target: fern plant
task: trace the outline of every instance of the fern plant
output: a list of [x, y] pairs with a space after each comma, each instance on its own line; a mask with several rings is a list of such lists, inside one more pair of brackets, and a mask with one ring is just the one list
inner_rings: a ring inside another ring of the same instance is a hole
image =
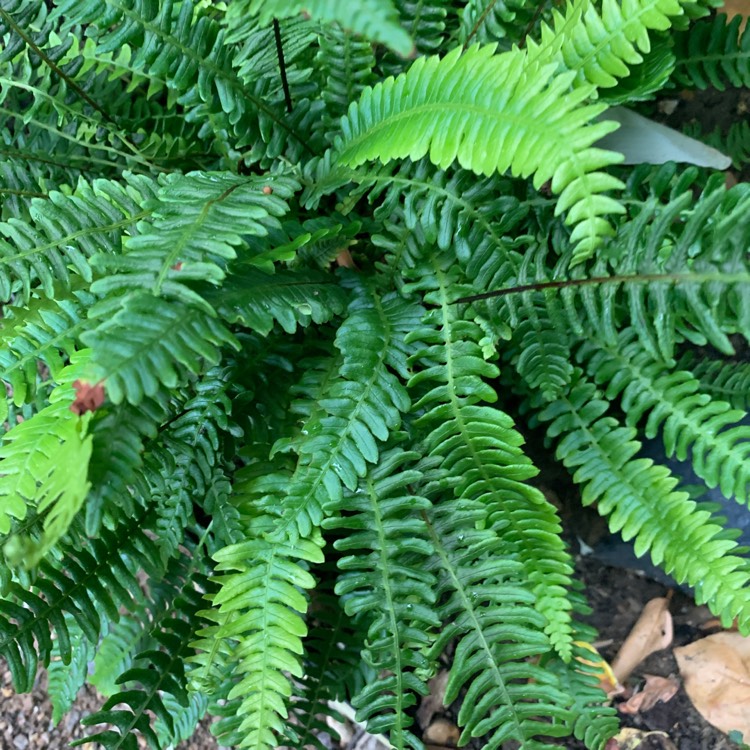
[[512, 740], [526, 750], [557, 747], [571, 736], [602, 750], [618, 724], [586, 662], [582, 644], [592, 639], [556, 509], [535, 484], [536, 467], [523, 446], [527, 426], [542, 429], [589, 504], [728, 623], [750, 633], [750, 569], [731, 533], [685, 491], [667, 468], [639, 456], [641, 436], [662, 436], [667, 454], [691, 459], [702, 482], [745, 505], [748, 501], [750, 376], [734, 349], [750, 332], [750, 192], [744, 183], [727, 190], [720, 175], [672, 164], [623, 168], [620, 155], [596, 144], [618, 126], [606, 118], [609, 102], [636, 103], [671, 85], [745, 84], [748, 34], [710, 13], [706, 0], [572, 0], [566, 4], [451, 0], [276, 1], [8, 0], [0, 8], [0, 276], [4, 436], [0, 450], [0, 648], [18, 690], [30, 690], [39, 664], [48, 667], [57, 717], [67, 709], [86, 678], [107, 697], [88, 740], [107, 748], [172, 747], [208, 713], [221, 744], [255, 748], [317, 746], [333, 701], [349, 701], [369, 728], [398, 748], [423, 746], [413, 712], [449, 643], [453, 657], [445, 701], [459, 700], [463, 743], [480, 737], [488, 749]]

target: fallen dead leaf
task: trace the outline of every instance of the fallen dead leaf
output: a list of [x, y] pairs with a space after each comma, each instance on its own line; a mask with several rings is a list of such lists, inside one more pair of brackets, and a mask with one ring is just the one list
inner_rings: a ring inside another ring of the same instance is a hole
[[674, 650], [675, 655], [686, 690], [694, 706], [708, 722], [724, 732], [736, 730], [742, 733], [745, 742], [750, 742], [750, 638], [741, 636], [738, 632], [720, 632]]
[[342, 267], [355, 269], [356, 265], [350, 252], [346, 247], [340, 251], [335, 260], [337, 266]]
[[442, 746], [456, 747], [461, 733], [458, 727], [447, 719], [438, 719], [425, 730], [423, 737], [423, 741], [430, 744]]
[[650, 740], [658, 740], [661, 744], [660, 746], [662, 750], [678, 750], [666, 733], [658, 731], [644, 731], [632, 728], [623, 728], [613, 739], [617, 742], [616, 746], [617, 750], [636, 750], [643, 745], [645, 740], [649, 740], [648, 747], [654, 749], [654, 744]]
[[668, 647], [672, 643], [673, 631], [672, 619], [669, 609], [669, 598], [663, 597], [653, 599], [646, 603], [640, 616], [611, 665], [615, 676], [620, 683], [624, 683], [637, 665], [652, 653]]
[[428, 682], [429, 693], [424, 696], [416, 713], [416, 717], [420, 727], [424, 730], [432, 721], [435, 714], [441, 711], [444, 707], [444, 700], [445, 692], [450, 672], [447, 670], [442, 670]]
[[664, 677], [646, 674], [644, 687], [641, 691], [635, 694], [627, 701], [618, 705], [618, 709], [621, 713], [632, 714], [650, 710], [659, 702], [667, 702], [673, 698], [679, 688], [679, 681], [674, 677]]

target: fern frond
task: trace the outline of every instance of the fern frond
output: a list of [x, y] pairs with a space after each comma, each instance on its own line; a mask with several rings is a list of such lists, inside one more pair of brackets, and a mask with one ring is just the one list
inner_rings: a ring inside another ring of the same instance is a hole
[[673, 19], [684, 14], [684, 6], [695, 4], [695, 0], [604, 0], [600, 11], [597, 5], [589, 0], [568, 0], [564, 14], [553, 9], [553, 26], [543, 24], [540, 43], [528, 41], [530, 61], [542, 65], [554, 60], [561, 70], [575, 72], [574, 85], [587, 87], [590, 83], [600, 89], [616, 86], [617, 80], [628, 76], [629, 68], [643, 62], [642, 54], [651, 50], [649, 32], [666, 30], [672, 26]]
[[[232, 652], [233, 672], [240, 678], [228, 694], [229, 701], [238, 698], [236, 730], [243, 746], [270, 750], [277, 746], [277, 736], [282, 735], [288, 712], [286, 704], [292, 692], [290, 677], [301, 677], [302, 639], [308, 631], [302, 618], [308, 607], [303, 591], [314, 586], [314, 578], [300, 565], [322, 561], [321, 540], [299, 539], [296, 544], [268, 542], [250, 531], [255, 538], [223, 549], [214, 555], [217, 565], [214, 580], [220, 589], [211, 599], [214, 609], [206, 615], [217, 624], [199, 631], [203, 648], [213, 641], [234, 639], [238, 642]], [[261, 520], [258, 529], [269, 528]]]
[[390, 743], [401, 750], [406, 747], [421, 748], [421, 743], [408, 728], [411, 722], [404, 711], [416, 703], [416, 695], [426, 695], [428, 690], [421, 674], [429, 664], [423, 652], [430, 645], [429, 628], [439, 628], [441, 623], [435, 613], [435, 577], [424, 569], [426, 560], [432, 553], [432, 545], [428, 540], [424, 515], [431, 506], [429, 501], [412, 493], [408, 486], [420, 482], [420, 472], [408, 468], [418, 457], [417, 453], [394, 449], [383, 454], [379, 462], [361, 483], [359, 490], [331, 503], [328, 509], [334, 516], [324, 522], [325, 528], [346, 529], [351, 533], [333, 543], [336, 549], [348, 554], [337, 562], [342, 573], [336, 586], [336, 593], [343, 597], [346, 614], [364, 616], [369, 622], [364, 660], [378, 672], [376, 678], [355, 696], [352, 702], [357, 711], [358, 720], [366, 721], [370, 733], [388, 733]]
[[[152, 749], [161, 747], [147, 711], [155, 714], [172, 734], [175, 730], [173, 718], [163, 699], [163, 694], [170, 694], [185, 708], [189, 702], [185, 681], [184, 663], [194, 631], [199, 622], [197, 613], [202, 603], [202, 595], [191, 585], [185, 587], [174, 603], [175, 614], [161, 620], [151, 629], [151, 636], [159, 646], [136, 655], [133, 665], [116, 679], [118, 685], [133, 685], [116, 693], [107, 699], [101, 710], [82, 719], [83, 726], [114, 725], [117, 731], [109, 729], [84, 737], [70, 744], [74, 747], [95, 741], [108, 750], [129, 750], [137, 747], [136, 732], [144, 736]], [[123, 703], [127, 708], [114, 708]]]
[[409, 381], [409, 387], [416, 397], [413, 412], [427, 451], [454, 479], [449, 487], [457, 498], [482, 501], [493, 525], [505, 529], [499, 539], [507, 553], [517, 555], [523, 563], [525, 574], [536, 596], [538, 609], [548, 620], [547, 629], [554, 645], [565, 658], [569, 658], [571, 645], [568, 601], [566, 594], [573, 568], [559, 536], [560, 524], [555, 510], [538, 490], [525, 482], [538, 472], [521, 448], [524, 439], [513, 427], [512, 419], [499, 409], [483, 405], [497, 401], [497, 394], [485, 380], [497, 377], [498, 368], [484, 360], [478, 342], [482, 337], [482, 330], [472, 322], [458, 319], [448, 296], [456, 285], [455, 272], [447, 272], [436, 258], [422, 269], [422, 278], [410, 288], [427, 290], [425, 301], [436, 306], [424, 318], [422, 326], [409, 335], [406, 341], [419, 343], [411, 361], [416, 371]]
[[459, 743], [464, 744], [474, 737], [490, 736], [484, 748], [499, 748], [504, 742], [516, 740], [522, 748], [549, 750], [558, 746], [545, 743], [542, 738], [569, 735], [567, 707], [571, 699], [562, 692], [556, 676], [535, 663], [535, 658], [549, 652], [550, 644], [544, 632], [546, 621], [534, 606], [535, 598], [525, 585], [525, 567], [512, 556], [497, 553], [501, 537], [488, 529], [479, 530], [486, 512], [479, 501], [463, 500], [438, 504], [429, 515], [429, 540], [435, 550], [430, 570], [436, 575], [441, 629], [431, 651], [432, 658], [441, 654], [448, 642], [455, 639], [457, 643], [444, 699], [447, 706], [464, 694], [457, 722], [464, 728]]
[[628, 426], [636, 426], [646, 417], [644, 429], [647, 438], [654, 438], [661, 432], [667, 456], [683, 461], [690, 456], [696, 473], [710, 487], [718, 486], [727, 499], [735, 496], [738, 502], [747, 503], [750, 478], [750, 427], [737, 425], [746, 413], [732, 408], [730, 404], [701, 392], [700, 383], [690, 372], [673, 369], [662, 361], [654, 360], [643, 348], [633, 330], [626, 328], [620, 333], [616, 347], [605, 347], [590, 341], [579, 353], [580, 361], [585, 361], [589, 375], [599, 384], [606, 384], [605, 395], [609, 400], [619, 396]]
[[247, 265], [235, 268], [220, 288], [203, 294], [206, 300], [227, 323], [239, 323], [265, 336], [269, 334], [277, 322], [286, 333], [294, 333], [298, 326], [305, 327], [312, 322], [322, 324], [343, 313], [346, 305], [346, 295], [336, 279], [329, 274], [312, 270], [288, 271], [282, 270], [269, 274]]
[[92, 437], [87, 433], [91, 414], [79, 415], [70, 410], [75, 397], [72, 382], [78, 379], [86, 366], [88, 357], [81, 352], [75, 364], [64, 369], [59, 376], [60, 385], [51, 393], [49, 406], [5, 433], [0, 451], [0, 508], [0, 534], [7, 534], [10, 530], [10, 516], [23, 520], [30, 506], [44, 517], [42, 538], [38, 539], [14, 535], [6, 544], [6, 554], [32, 568], [66, 532], [74, 517], [82, 506], [90, 486], [87, 475], [92, 451]]
[[[526, 51], [516, 50], [495, 56], [495, 45], [473, 47], [463, 53], [459, 47], [444, 57], [420, 57], [406, 73], [366, 90], [359, 101], [352, 104], [341, 124], [342, 135], [337, 137], [331, 159], [335, 175], [336, 164], [351, 168], [373, 160], [387, 161], [408, 157], [415, 161], [427, 155], [433, 163], [444, 169], [457, 160], [462, 167], [487, 176], [509, 170], [512, 174], [532, 178], [536, 189], [549, 180], [553, 191], [561, 194], [556, 211], [569, 211], [567, 222], [575, 226], [571, 239], [577, 246], [577, 261], [591, 256], [603, 237], [614, 231], [602, 214], [623, 212], [618, 202], [601, 194], [623, 186], [619, 180], [600, 170], [621, 160], [619, 155], [591, 147], [594, 142], [617, 127], [612, 123], [592, 121], [605, 107], [581, 103], [591, 92], [590, 85], [568, 93], [573, 74], [555, 75], [555, 64], [534, 67], [533, 81], [528, 75]], [[322, 161], [318, 179], [325, 177], [327, 161]]]
[[273, 451], [292, 450], [299, 456], [297, 467], [280, 501], [284, 519], [276, 534], [306, 537], [312, 528], [320, 525], [328, 503], [340, 501], [344, 486], [353, 492], [370, 465], [379, 462], [380, 447], [400, 426], [403, 413], [409, 410], [410, 403], [406, 390], [393, 371], [404, 377], [407, 370], [406, 360], [410, 350], [403, 340], [419, 318], [420, 309], [394, 295], [381, 297], [357, 283], [353, 301], [349, 305], [347, 317], [338, 329], [335, 344], [342, 354], [342, 362], [337, 377], [332, 378], [318, 394], [315, 406], [298, 435], [278, 442]]
[[720, 13], [713, 18], [700, 21], [692, 25], [689, 30], [676, 34], [674, 51], [678, 61], [672, 78], [680, 85], [702, 89], [712, 86], [723, 92], [728, 85], [739, 88], [750, 87], [750, 31], [746, 28], [741, 32], [742, 15], [737, 15], [730, 19], [725, 15]]
[[735, 410], [750, 411], [750, 363], [744, 362], [729, 362], [715, 361], [688, 354], [678, 362], [678, 368], [690, 371], [700, 382], [700, 391], [722, 401], [727, 401]]
[[683, 131], [688, 135], [704, 142], [730, 157], [733, 165], [736, 169], [741, 169], [750, 162], [750, 123], [743, 121], [731, 122], [727, 131], [719, 127], [710, 132], [704, 132], [699, 124], [687, 124]]
[[[223, 325], [200, 308], [188, 306], [176, 301], [169, 302], [146, 293], [133, 292], [120, 303], [113, 317], [101, 321], [97, 327], [83, 335], [83, 341], [93, 349], [93, 381], [104, 381], [108, 397], [117, 405], [125, 399], [134, 406], [140, 404], [145, 397], [154, 396], [161, 386], [174, 387], [180, 383], [186, 372], [199, 373], [220, 360], [219, 347], [223, 345], [238, 346], [234, 337]], [[98, 309], [99, 318], [111, 311]]]
[[31, 294], [32, 285], [40, 284], [46, 296], [53, 298], [55, 281], [69, 287], [71, 268], [85, 281], [91, 282], [93, 275], [87, 259], [95, 254], [105, 252], [111, 253], [120, 252], [121, 232], [148, 214], [139, 203], [153, 196], [157, 184], [149, 178], [125, 174], [123, 183], [97, 179], [90, 184], [81, 179], [72, 195], [52, 191], [47, 200], [33, 198], [31, 208], [33, 223], [28, 223], [12, 218], [0, 224], [0, 233], [4, 239], [0, 239], [0, 297], [8, 299], [16, 281], [21, 283], [21, 299], [26, 302]]
[[156, 200], [148, 205], [149, 218], [138, 225], [138, 236], [126, 239], [123, 255], [100, 255], [91, 260], [94, 268], [110, 274], [96, 280], [91, 287], [93, 293], [105, 296], [139, 289], [155, 296], [210, 308], [196, 291], [189, 286], [190, 282], [203, 281], [219, 286], [225, 277], [227, 264], [237, 257], [236, 248], [243, 244], [242, 235], [266, 235], [268, 225], [288, 211], [287, 200], [298, 186], [294, 180], [280, 175], [257, 178], [239, 177], [222, 173], [191, 173], [185, 176], [172, 175], [160, 190]]
[[348, 5], [337, 0], [241, 0], [229, 6], [226, 21], [230, 29], [249, 15], [258, 15], [260, 25], [268, 24], [272, 18], [285, 18], [305, 12], [312, 18], [327, 23], [337, 23], [343, 28], [373, 41], [386, 45], [405, 57], [409, 57], [413, 53], [414, 43], [399, 22], [398, 12], [391, 0], [362, 0], [355, 5]]
[[521, 41], [521, 35], [527, 29], [535, 14], [535, 4], [526, 0], [469, 0], [463, 9], [461, 19], [461, 25], [458, 39], [464, 46], [473, 42], [486, 43], [498, 43], [501, 49], [506, 50]]
[[582, 501], [586, 506], [596, 502], [598, 513], [608, 517], [610, 530], [621, 533], [626, 542], [633, 539], [636, 555], [649, 553], [653, 561], [680, 582], [686, 582], [695, 589], [697, 602], [704, 603], [727, 624], [737, 617], [743, 633], [750, 629], [750, 571], [744, 559], [732, 553], [737, 543], [726, 538], [722, 527], [711, 522], [709, 511], [699, 509], [686, 492], [675, 489], [677, 481], [664, 466], [655, 465], [650, 459], [634, 458], [640, 447], [634, 428], [622, 426], [612, 416], [606, 416], [608, 405], [594, 385], [579, 378], [569, 394], [546, 406], [539, 415], [541, 420], [550, 422], [547, 434], [559, 440], [556, 455], [573, 472], [574, 481], [582, 485]]
[[91, 536], [97, 536], [103, 523], [107, 528], [113, 528], [123, 515], [132, 517], [136, 514], [139, 498], [132, 490], [143, 463], [144, 440], [156, 438], [158, 426], [165, 421], [169, 412], [168, 397], [162, 390], [153, 397], [144, 399], [136, 407], [128, 403], [116, 405], [107, 403], [98, 409], [91, 422], [89, 431], [93, 440], [93, 447], [89, 473], [91, 488], [86, 501], [86, 532]]
[[89, 642], [98, 642], [103, 618], [118, 621], [120, 606], [133, 607], [133, 595], [141, 590], [128, 558], [138, 560], [152, 570], [158, 570], [158, 562], [152, 556], [150, 540], [137, 525], [120, 528], [117, 534], [105, 532], [99, 540], [90, 540], [85, 549], [65, 548], [61, 564], [41, 563], [37, 578], [28, 589], [15, 582], [11, 583], [8, 594], [0, 602], [0, 653], [8, 663], [15, 687], [20, 692], [29, 692], [33, 685], [39, 661], [48, 664], [52, 651], [51, 631], [53, 629], [63, 663], [70, 663], [72, 648], [64, 617], [66, 612], [72, 615]]
[[43, 363], [48, 369], [52, 380], [56, 380], [65, 363], [64, 359], [71, 356], [76, 349], [76, 341], [89, 326], [85, 312], [94, 302], [93, 296], [80, 289], [66, 297], [61, 289], [57, 299], [38, 298], [32, 301], [24, 308], [7, 307], [4, 311], [4, 318], [0, 335], [0, 378], [11, 386], [13, 403], [18, 406], [30, 400], [35, 391], [39, 363]]
[[65, 663], [60, 652], [59, 641], [55, 641], [48, 668], [48, 693], [53, 707], [52, 722], [57, 725], [61, 718], [69, 712], [80, 690], [86, 682], [89, 661], [94, 657], [94, 645], [86, 640], [82, 631], [71, 614], [65, 613], [65, 625], [70, 639], [71, 657], [69, 663]]

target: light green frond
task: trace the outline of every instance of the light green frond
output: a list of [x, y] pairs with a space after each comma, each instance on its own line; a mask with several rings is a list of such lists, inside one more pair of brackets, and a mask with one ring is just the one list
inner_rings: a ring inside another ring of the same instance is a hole
[[260, 24], [267, 24], [274, 18], [283, 18], [293, 16], [304, 12], [314, 19], [327, 23], [337, 23], [345, 29], [372, 41], [385, 44], [406, 58], [414, 51], [414, 43], [399, 22], [398, 12], [391, 0], [361, 0], [355, 4], [343, 3], [338, 0], [241, 0], [230, 4], [226, 19], [229, 28], [238, 25], [248, 15], [259, 15]]
[[0, 533], [7, 534], [10, 530], [10, 518], [24, 519], [30, 506], [44, 517], [42, 537], [38, 540], [28, 536], [13, 536], [6, 543], [5, 551], [10, 558], [32, 568], [67, 531], [74, 517], [82, 506], [90, 486], [88, 479], [88, 467], [92, 451], [92, 438], [88, 433], [90, 414], [79, 416], [70, 409], [75, 396], [71, 383], [85, 371], [86, 358], [79, 355], [77, 363], [63, 370], [59, 376], [60, 385], [51, 393], [49, 405], [30, 419], [17, 424], [3, 436], [3, 444], [0, 450]]
[[300, 540], [295, 544], [271, 543], [254, 534], [254, 538], [220, 550], [214, 557], [217, 563], [214, 581], [220, 589], [211, 597], [214, 615], [210, 618], [218, 624], [198, 632], [205, 645], [216, 639], [234, 639], [237, 646], [232, 650], [233, 672], [239, 679], [229, 692], [228, 700], [239, 699], [237, 733], [241, 739], [238, 746], [263, 750], [277, 748], [277, 737], [284, 733], [284, 722], [288, 715], [287, 703], [292, 693], [291, 678], [302, 676], [300, 657], [303, 651], [302, 639], [308, 631], [302, 618], [308, 606], [304, 591], [315, 586], [315, 580], [302, 566], [307, 562], [322, 562], [321, 541]]
[[594, 386], [581, 378], [576, 382], [568, 395], [545, 407], [539, 415], [541, 420], [549, 422], [548, 435], [558, 439], [557, 456], [573, 473], [574, 481], [582, 485], [582, 501], [586, 506], [595, 503], [599, 513], [606, 516], [611, 530], [620, 533], [626, 541], [633, 540], [636, 555], [649, 553], [653, 561], [680, 582], [686, 582], [695, 589], [697, 602], [704, 603], [727, 624], [737, 616], [742, 633], [750, 630], [750, 575], [746, 560], [734, 554], [738, 544], [726, 538], [722, 526], [712, 522], [708, 511], [700, 509], [687, 493], [676, 489], [677, 481], [664, 466], [655, 465], [650, 459], [634, 457], [640, 448], [634, 428], [622, 426], [612, 416], [607, 416], [608, 404]]
[[[331, 158], [334, 174], [337, 163], [350, 168], [374, 160], [385, 162], [399, 158], [421, 159], [424, 155], [443, 170], [456, 161], [464, 168], [486, 176], [509, 171], [515, 176], [532, 177], [536, 189], [551, 179], [552, 190], [560, 195], [557, 212], [568, 211], [567, 222], [574, 226], [572, 240], [577, 246], [576, 260], [583, 260], [591, 255], [603, 237], [614, 233], [604, 214], [623, 212], [618, 202], [602, 193], [622, 187], [621, 181], [601, 170], [621, 160], [619, 155], [592, 147], [596, 141], [616, 127], [613, 123], [591, 121], [604, 110], [602, 106], [581, 104], [591, 92], [591, 86], [569, 91], [572, 74], [555, 76], [555, 64], [534, 68], [533, 82], [528, 73], [526, 51], [516, 50], [496, 55], [494, 45], [472, 47], [464, 53], [459, 47], [443, 57], [420, 57], [406, 73], [365, 90], [359, 102], [353, 103], [341, 124], [342, 135], [337, 137]], [[317, 178], [324, 178], [327, 162], [323, 161]]]
[[695, 0], [603, 0], [601, 9], [591, 0], [568, 0], [564, 13], [553, 9], [553, 26], [542, 24], [541, 42], [528, 41], [530, 62], [543, 65], [553, 61], [563, 70], [575, 72], [575, 85], [585, 86], [592, 84], [598, 88], [608, 88], [616, 85], [618, 79], [628, 76], [630, 67], [640, 64], [643, 60], [642, 53], [648, 53], [652, 47], [649, 32], [669, 30], [674, 17], [684, 14], [683, 6], [695, 4]]

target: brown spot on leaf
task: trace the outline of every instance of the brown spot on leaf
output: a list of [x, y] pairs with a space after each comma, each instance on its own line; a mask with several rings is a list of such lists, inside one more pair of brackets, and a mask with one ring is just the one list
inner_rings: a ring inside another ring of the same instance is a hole
[[175, 271], [179, 271], [181, 270], [183, 265], [181, 261], [179, 262], [178, 262], [171, 267], [171, 269]]
[[76, 380], [73, 384], [76, 394], [75, 400], [70, 407], [71, 411], [79, 415], [98, 409], [105, 402], [105, 391], [101, 382], [93, 384], [80, 380]]
[[273, 193], [273, 189], [271, 186], [267, 185], [262, 188], [262, 190], [263, 194], [268, 195], [272, 194]]

